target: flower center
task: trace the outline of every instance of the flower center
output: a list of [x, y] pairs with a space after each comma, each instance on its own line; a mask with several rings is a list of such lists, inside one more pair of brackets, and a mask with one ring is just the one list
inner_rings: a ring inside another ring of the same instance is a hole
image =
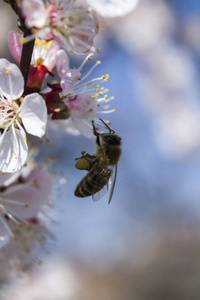
[[0, 104], [0, 128], [8, 130], [13, 123], [14, 123], [17, 118], [20, 123], [21, 123], [21, 120], [18, 115], [19, 112], [18, 111], [19, 106], [17, 102], [15, 101], [8, 101], [6, 98], [2, 97], [1, 97]]

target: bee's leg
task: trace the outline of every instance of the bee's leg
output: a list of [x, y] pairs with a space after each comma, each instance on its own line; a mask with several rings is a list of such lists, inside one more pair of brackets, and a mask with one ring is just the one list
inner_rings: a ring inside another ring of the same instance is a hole
[[75, 161], [85, 157], [85, 155], [87, 155], [86, 151], [83, 151], [81, 152], [82, 156], [81, 157], [75, 158]]
[[82, 156], [81, 157], [75, 158], [75, 161], [83, 158], [88, 159], [89, 161], [93, 161], [97, 158], [96, 157], [95, 155], [91, 155], [87, 153], [85, 152], [87, 151], [83, 151], [81, 152]]
[[97, 159], [96, 155], [91, 155], [87, 153], [84, 155], [84, 157], [93, 162]]
[[100, 146], [100, 140], [99, 135], [101, 134], [98, 133], [94, 124], [94, 120], [92, 120], [93, 130], [94, 135], [97, 137], [96, 140], [97, 145]]

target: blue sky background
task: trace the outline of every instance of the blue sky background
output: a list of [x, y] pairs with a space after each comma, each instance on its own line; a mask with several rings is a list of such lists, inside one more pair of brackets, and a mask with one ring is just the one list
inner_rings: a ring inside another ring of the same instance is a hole
[[[199, 148], [186, 157], [172, 157], [161, 150], [156, 142], [155, 133], [155, 127], [152, 123], [154, 117], [145, 110], [142, 104], [141, 82], [145, 71], [145, 65], [141, 56], [131, 53], [127, 46], [120, 43], [110, 30], [105, 41], [106, 45], [100, 58], [102, 62], [92, 73], [92, 77], [108, 73], [110, 77], [108, 83], [110, 94], [115, 96], [115, 101], [111, 103], [117, 112], [110, 116], [112, 127], [122, 138], [122, 155], [118, 170], [118, 176], [114, 195], [110, 206], [107, 205], [108, 195], [95, 204], [90, 198], [80, 199], [72, 195], [76, 185], [83, 176], [81, 171], [74, 169], [74, 158], [78, 157], [83, 150], [93, 154], [95, 148], [92, 140], [88, 140], [82, 136], [76, 137], [60, 132], [50, 132], [50, 143], [41, 145], [40, 160], [47, 155], [57, 156], [57, 160], [53, 167], [57, 173], [67, 177], [68, 183], [61, 187], [60, 197], [54, 196], [55, 208], [52, 218], [59, 222], [52, 225], [51, 229], [56, 237], [56, 242], [52, 249], [53, 252], [62, 253], [66, 259], [78, 259], [95, 265], [119, 260], [138, 251], [150, 241], [158, 236], [163, 227], [177, 226], [184, 231], [190, 228], [199, 228], [200, 212], [200, 163]], [[166, 1], [169, 10], [176, 20], [176, 36], [171, 37], [174, 44], [181, 48], [186, 49], [187, 54], [195, 68], [195, 72], [199, 75], [199, 52], [185, 43], [181, 35], [181, 25], [187, 26], [187, 18], [197, 16], [200, 9], [199, 1]], [[200, 91], [198, 86], [195, 101], [199, 102]]]

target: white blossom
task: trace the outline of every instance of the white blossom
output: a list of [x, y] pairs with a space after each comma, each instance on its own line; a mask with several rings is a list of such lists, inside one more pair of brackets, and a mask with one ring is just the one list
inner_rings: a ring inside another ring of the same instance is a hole
[[[57, 1], [55, 0], [42, 2], [42, 0], [22, 0], [22, 14], [25, 20], [26, 26], [29, 28], [34, 28], [33, 37], [37, 36], [48, 41], [53, 39], [59, 43], [63, 47], [68, 51], [78, 53], [85, 53], [89, 51], [93, 46], [94, 40], [96, 36], [99, 31], [99, 24], [97, 19], [93, 13], [89, 10], [86, 10], [80, 7], [75, 7], [72, 0], [65, 1], [63, 0]], [[29, 39], [33, 38], [30, 35]], [[25, 39], [28, 41], [28, 38]]]
[[0, 128], [1, 132], [0, 139], [0, 172], [14, 172], [19, 170], [24, 164], [27, 158], [28, 150], [26, 132], [33, 135], [40, 137], [40, 138], [44, 136], [46, 130], [47, 112], [45, 103], [42, 97], [37, 93], [29, 94], [23, 98], [24, 80], [20, 70], [16, 65], [11, 63], [5, 59], [0, 59]]
[[89, 5], [100, 15], [107, 18], [121, 17], [131, 12], [137, 5], [139, 1], [139, 0], [95, 0], [86, 0]]
[[[89, 138], [93, 138], [93, 130], [91, 120], [98, 120], [95, 115], [101, 113], [105, 114], [109, 113], [114, 112], [114, 109], [110, 109], [110, 106], [106, 104], [115, 97], [108, 97], [107, 93], [109, 90], [99, 85], [102, 82], [106, 82], [110, 76], [106, 75], [103, 75], [97, 78], [94, 78], [88, 81], [87, 78], [91, 73], [95, 67], [102, 63], [98, 60], [92, 66], [86, 74], [82, 74], [82, 70], [85, 64], [92, 59], [93, 53], [89, 53], [77, 70], [76, 68], [70, 69], [68, 56], [64, 50], [59, 50], [57, 54], [57, 69], [58, 73], [61, 78], [60, 85], [62, 89], [60, 95], [69, 110], [71, 120], [75, 127], [81, 133], [85, 136]], [[98, 109], [103, 106], [102, 110]], [[69, 121], [66, 123], [69, 124]], [[56, 122], [59, 124], [60, 122]]]

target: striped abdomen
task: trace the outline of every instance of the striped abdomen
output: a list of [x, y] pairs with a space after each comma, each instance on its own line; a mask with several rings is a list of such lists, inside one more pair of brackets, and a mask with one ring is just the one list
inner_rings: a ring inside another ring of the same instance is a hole
[[112, 171], [106, 168], [103, 168], [101, 165], [95, 164], [91, 170], [87, 173], [79, 183], [76, 188], [74, 194], [78, 197], [86, 197], [91, 196], [100, 191], [108, 182], [111, 175]]

